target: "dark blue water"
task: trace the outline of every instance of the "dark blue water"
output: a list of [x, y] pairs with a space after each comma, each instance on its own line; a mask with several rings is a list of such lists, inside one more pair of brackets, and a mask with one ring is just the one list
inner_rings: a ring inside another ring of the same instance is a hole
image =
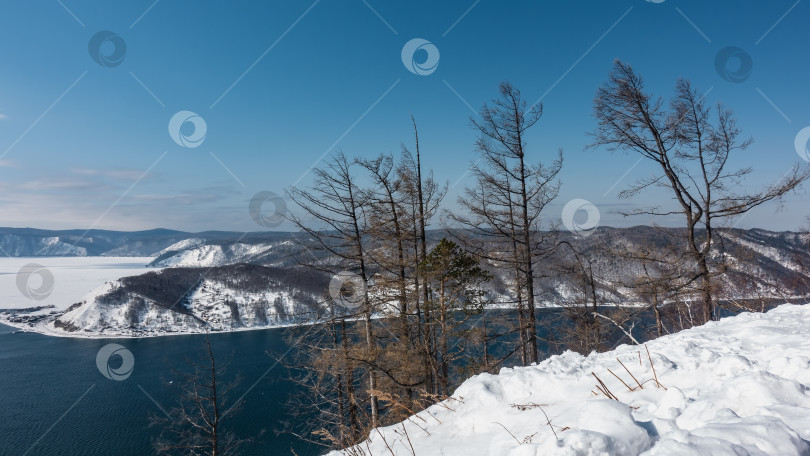
[[[51, 337], [33, 333], [14, 333], [16, 329], [0, 325], [0, 455], [116, 455], [120, 456], [153, 454], [152, 440], [160, 432], [157, 427], [149, 427], [150, 417], [162, 414], [159, 406], [168, 411], [177, 403], [176, 391], [166, 382], [178, 379], [176, 370], [188, 370], [188, 360], [197, 361], [205, 352], [205, 335], [170, 336], [138, 339], [78, 339]], [[210, 335], [211, 343], [218, 360], [229, 360], [231, 364], [225, 382], [239, 375], [241, 382], [231, 393], [232, 400], [244, 395], [244, 405], [240, 411], [230, 416], [224, 427], [241, 438], [250, 438], [262, 434], [259, 440], [241, 448], [240, 455], [290, 455], [292, 449], [300, 456], [320, 455], [324, 449], [303, 442], [286, 431], [307, 422], [311, 417], [294, 414], [285, 404], [290, 396], [305, 392], [288, 379], [289, 371], [274, 360], [285, 353], [294, 354], [284, 337], [293, 329], [271, 329]], [[133, 353], [135, 364], [131, 376], [123, 381], [109, 380], [102, 375], [96, 365], [96, 356], [100, 348], [109, 343], [121, 344]], [[538, 330], [543, 357], [562, 351], [564, 347], [553, 347], [545, 341], [559, 338], [553, 333], [571, 324], [558, 309], [540, 311], [538, 319], [544, 323]], [[490, 347], [490, 353], [496, 358], [511, 350], [513, 335]], [[512, 312], [494, 311], [489, 318], [490, 322], [509, 318]], [[609, 337], [615, 344], [621, 340], [621, 334], [617, 332]], [[650, 326], [651, 318], [644, 318], [640, 326]], [[644, 340], [644, 330], [637, 329], [639, 339]]]
[[[204, 336], [191, 335], [136, 339], [75, 339], [51, 337], [33, 333], [14, 333], [15, 329], [0, 324], [0, 455], [135, 455], [154, 454], [150, 440], [157, 435], [159, 429], [149, 426], [149, 417], [162, 412], [149, 396], [167, 411], [175, 404], [177, 396], [167, 382], [177, 378], [172, 369], [185, 369], [189, 358], [193, 360], [203, 353]], [[241, 437], [252, 437], [265, 431], [259, 441], [242, 448], [241, 454], [250, 455], [292, 454], [290, 448], [302, 456], [319, 454], [320, 450], [298, 440], [290, 434], [277, 435], [275, 431], [284, 431], [285, 423], [307, 417], [292, 417], [284, 404], [297, 387], [285, 379], [287, 371], [265, 352], [281, 354], [289, 349], [283, 338], [286, 329], [263, 330], [211, 335], [211, 343], [218, 358], [230, 358], [229, 378], [237, 374], [243, 379], [231, 395], [234, 399], [245, 393], [243, 410], [233, 416], [225, 428]], [[105, 378], [95, 365], [98, 349], [111, 342], [122, 344], [134, 354], [135, 365], [131, 376], [122, 382]]]

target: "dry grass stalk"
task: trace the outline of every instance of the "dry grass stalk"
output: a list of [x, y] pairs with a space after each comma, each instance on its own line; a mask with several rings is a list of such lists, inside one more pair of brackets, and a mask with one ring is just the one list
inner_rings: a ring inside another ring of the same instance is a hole
[[630, 392], [634, 391], [634, 389], [632, 388], [623, 381], [623, 379], [622, 379], [608, 368], [608, 372], [610, 373], [620, 381], [623, 385], [627, 387]]
[[546, 423], [552, 431], [552, 432], [557, 440], [559, 438], [554, 428], [556, 427], [563, 431], [570, 429], [569, 427], [562, 427], [553, 425], [550, 419], [547, 414], [543, 408], [544, 404], [528, 403], [530, 404], [511, 404], [510, 406], [517, 409], [522, 410], [526, 410], [532, 408], [537, 408], [542, 412], [546, 419]]
[[657, 386], [666, 390], [667, 388], [662, 385], [659, 381], [653, 364], [649, 350], [645, 344], [645, 348], [647, 352], [649, 361], [653, 372], [655, 381]]
[[593, 376], [597, 379], [598, 383], [601, 385], [602, 389], [606, 396], [612, 399], [619, 401], [619, 399], [613, 394], [599, 377], [593, 372], [591, 372]]
[[382, 440], [382, 441], [392, 456], [396, 456], [388, 442], [384, 435], [379, 429], [380, 428], [374, 428], [374, 429], [378, 434]]
[[[642, 390], [643, 388], [643, 386], [629, 370], [621, 361], [618, 357], [617, 360], [627, 372], [633, 379]], [[639, 355], [640, 357], [640, 353], [639, 351]]]
[[522, 442], [518, 439], [515, 436], [511, 431], [502, 424], [498, 422], [494, 422], [492, 423], [497, 424], [500, 426], [509, 433], [510, 436], [520, 445], [522, 445]]
[[611, 398], [610, 397], [607, 392], [604, 391], [601, 386], [597, 385], [596, 384], [596, 388], [605, 396], [609, 398]]

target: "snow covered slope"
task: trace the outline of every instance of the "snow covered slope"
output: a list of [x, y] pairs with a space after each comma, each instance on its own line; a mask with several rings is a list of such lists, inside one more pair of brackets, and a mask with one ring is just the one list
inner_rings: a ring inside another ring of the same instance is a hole
[[16, 257], [34, 253], [38, 256], [69, 256], [84, 257], [88, 255], [86, 247], [76, 246], [63, 240], [59, 237], [55, 236], [42, 237], [31, 239], [22, 239], [9, 234], [2, 234], [0, 237], [0, 251], [5, 256], [12, 256]]
[[181, 333], [196, 333], [212, 331], [229, 331], [275, 327], [316, 321], [328, 309], [319, 297], [325, 288], [327, 277], [309, 270], [267, 267], [254, 265], [234, 265], [203, 270], [198, 268], [171, 268], [109, 281], [98, 287], [66, 309], [59, 310], [34, 308], [0, 312], [0, 322], [23, 329], [53, 335], [76, 337], [142, 337]]
[[[617, 350], [584, 357], [570, 351], [533, 366], [502, 370], [498, 375], [482, 374], [465, 381], [451, 398], [424, 411], [406, 421], [374, 432], [360, 454], [372, 455], [519, 456], [566, 455], [809, 455], [810, 449], [810, 306], [785, 305], [764, 314], [743, 314], [658, 339], [647, 344], [655, 370], [654, 374], [645, 349], [637, 346], [621, 346]], [[618, 400], [610, 399], [597, 389], [597, 376]], [[637, 383], [617, 360], [621, 360], [636, 379]], [[332, 456], [349, 453], [333, 451]], [[655, 373], [662, 387], [656, 386]]]
[[204, 244], [202, 240], [193, 239], [180, 242], [166, 249], [150, 265], [154, 267], [207, 267], [248, 262], [271, 249], [273, 245], [272, 243], [262, 244], [232, 243], [228, 244]]
[[286, 290], [265, 290], [261, 292], [248, 292], [231, 288], [221, 282], [213, 280], [205, 280], [176, 306], [168, 306], [145, 297], [133, 294], [125, 294], [123, 300], [111, 303], [103, 297], [121, 288], [122, 284], [117, 281], [109, 282], [90, 293], [81, 301], [52, 321], [43, 322], [38, 328], [46, 334], [80, 336], [143, 336], [179, 333], [194, 333], [275, 327], [296, 323], [295, 314], [305, 314], [306, 310], [302, 308], [294, 293]]
[[[754, 229], [750, 230], [726, 230], [719, 233], [723, 240], [724, 252], [730, 263], [729, 271], [722, 279], [718, 292], [723, 298], [743, 301], [761, 298], [776, 299], [783, 301], [810, 296], [810, 273], [806, 272], [810, 263], [810, 253], [806, 248], [810, 237], [804, 233], [774, 232]], [[235, 238], [196, 236], [173, 244], [158, 253], [156, 258], [150, 263], [151, 267], [207, 267], [231, 265], [241, 263], [280, 267], [290, 267], [302, 262], [322, 261], [327, 264], [334, 261], [321, 249], [307, 250], [291, 233], [265, 233]], [[638, 295], [638, 288], [629, 286], [645, 274], [643, 263], [607, 253], [612, 249], [619, 251], [626, 249], [658, 249], [658, 254], [663, 255], [680, 230], [639, 226], [621, 229], [604, 227], [587, 237], [578, 237], [566, 232], [559, 233], [559, 241], [567, 241], [583, 252], [593, 252], [592, 268], [598, 283], [597, 294], [604, 304], [625, 304], [644, 302], [646, 298]], [[569, 274], [546, 274], [536, 279], [536, 296], [543, 296], [543, 305], [551, 307], [568, 304], [581, 297], [581, 280]], [[509, 295], [511, 274], [493, 267], [493, 279], [489, 285], [490, 296], [507, 301], [515, 301]], [[574, 259], [570, 249], [559, 249], [556, 255], [548, 258], [544, 264], [548, 269], [566, 270]], [[429, 248], [447, 233], [436, 230], [428, 230]], [[649, 271], [655, 274], [658, 269], [647, 264]]]

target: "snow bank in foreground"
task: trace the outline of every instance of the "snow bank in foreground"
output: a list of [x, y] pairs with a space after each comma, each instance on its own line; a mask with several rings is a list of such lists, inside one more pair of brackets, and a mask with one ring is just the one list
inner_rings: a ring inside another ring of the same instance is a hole
[[[400, 424], [375, 431], [367, 443], [362, 445], [365, 454], [380, 455], [455, 456], [493, 455], [497, 456], [584, 455], [810, 455], [810, 306], [783, 305], [765, 314], [744, 314], [658, 339], [647, 344], [661, 387], [657, 388], [646, 350], [635, 346], [622, 346], [614, 351], [584, 357], [570, 351], [533, 366], [502, 370], [498, 375], [481, 374], [468, 380], [459, 387], [451, 399], [436, 405]], [[594, 373], [619, 400], [607, 399], [597, 388]], [[618, 360], [622, 361], [644, 388], [640, 388]], [[632, 392], [607, 369], [634, 388]]]

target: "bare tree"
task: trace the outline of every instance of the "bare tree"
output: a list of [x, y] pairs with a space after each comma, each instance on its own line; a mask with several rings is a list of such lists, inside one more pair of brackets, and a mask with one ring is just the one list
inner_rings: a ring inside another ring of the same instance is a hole
[[365, 440], [372, 429], [370, 415], [362, 399], [365, 388], [363, 377], [365, 356], [363, 322], [347, 322], [345, 318], [334, 318], [323, 324], [316, 324], [308, 328], [296, 328], [293, 332], [302, 335], [290, 334], [290, 341], [295, 343], [297, 349], [284, 364], [294, 372], [290, 374], [291, 380], [302, 387], [305, 393], [291, 396], [286, 406], [295, 414], [305, 413], [317, 418], [291, 427], [287, 430], [300, 439], [328, 449], [351, 447]]
[[[682, 329], [694, 326], [695, 322], [690, 313], [686, 311], [684, 320], [681, 316], [682, 307], [692, 305], [683, 302], [691, 293], [689, 284], [692, 276], [689, 262], [691, 257], [682, 247], [681, 237], [673, 234], [673, 229], [653, 226], [640, 241], [623, 243], [610, 247], [608, 254], [621, 261], [622, 269], [634, 272], [625, 277], [620, 277], [616, 284], [633, 291], [641, 301], [634, 316], [643, 318], [643, 312], [652, 311], [656, 323], [654, 336], [659, 337], [671, 331], [667, 327]], [[677, 322], [673, 320], [672, 316], [677, 316]]]
[[[391, 154], [381, 154], [373, 159], [357, 161], [368, 173], [370, 184], [364, 190], [368, 202], [369, 235], [373, 243], [368, 251], [377, 271], [374, 277], [373, 294], [375, 305], [386, 318], [377, 322], [381, 329], [378, 333], [379, 343], [384, 346], [376, 365], [386, 374], [381, 377], [380, 390], [388, 395], [388, 403], [397, 403], [409, 409], [416, 396], [415, 389], [422, 386], [427, 379], [416, 330], [419, 326], [417, 315], [418, 290], [413, 286], [416, 275], [416, 259], [418, 255], [415, 225], [418, 221], [413, 210], [413, 199], [406, 189], [403, 167], [397, 164]], [[388, 406], [389, 413], [395, 410]]]
[[684, 243], [692, 263], [693, 275], [689, 278], [703, 307], [699, 318], [704, 322], [717, 317], [712, 279], [724, 273], [726, 269], [721, 243], [715, 238], [715, 230], [718, 225], [767, 202], [780, 199], [810, 177], [810, 168], [796, 164], [780, 181], [757, 192], [744, 190], [740, 183], [752, 172], [752, 168], [731, 169], [730, 158], [750, 147], [751, 139], [743, 139], [730, 110], [718, 104], [714, 117], [702, 98], [685, 79], [679, 80], [669, 106], [662, 100], [646, 92], [642, 78], [627, 64], [617, 61], [606, 83], [598, 89], [594, 101], [594, 115], [598, 124], [591, 147], [605, 146], [610, 150], [631, 151], [656, 164], [659, 172], [638, 182], [619, 195], [624, 198], [629, 198], [652, 186], [660, 186], [669, 190], [676, 204], [672, 207], [640, 208], [623, 214], [663, 216], [682, 214], [687, 229]]
[[234, 434], [223, 429], [223, 424], [229, 416], [235, 416], [243, 402], [228, 403], [227, 398], [230, 391], [238, 385], [238, 380], [222, 383], [227, 371], [227, 365], [218, 365], [211, 347], [210, 341], [206, 335], [206, 354], [202, 362], [190, 363], [192, 372], [177, 372], [182, 379], [176, 387], [178, 392], [178, 402], [176, 407], [172, 408], [166, 417], [162, 416], [153, 417], [151, 425], [163, 427], [160, 437], [154, 441], [154, 447], [157, 454], [166, 455], [188, 455], [225, 456], [239, 454], [239, 449], [251, 440], [237, 438]]
[[[368, 283], [371, 273], [365, 244], [367, 240], [368, 226], [365, 212], [369, 206], [355, 180], [353, 169], [356, 163], [348, 159], [342, 152], [338, 152], [327, 160], [325, 166], [314, 169], [315, 180], [309, 189], [293, 188], [288, 192], [288, 197], [304, 211], [308, 219], [298, 216], [289, 216], [290, 220], [307, 235], [311, 243], [308, 247], [312, 249], [325, 252], [336, 260], [317, 265], [333, 274], [348, 270], [357, 275], [364, 284]], [[368, 293], [363, 293], [359, 315], [362, 319], [365, 332], [366, 353], [364, 357], [369, 365], [373, 365], [377, 355], [377, 343], [374, 337], [371, 317], [373, 310]], [[377, 372], [371, 367], [366, 372], [368, 380], [368, 388], [371, 428], [376, 427], [379, 423], [379, 408], [377, 396]]]
[[[409, 312], [407, 288], [410, 282], [408, 267], [413, 264], [413, 258], [406, 258], [414, 251], [405, 244], [416, 242], [413, 236], [414, 230], [408, 225], [416, 220], [408, 217], [409, 212], [404, 200], [402, 179], [397, 171], [393, 155], [382, 154], [375, 158], [368, 160], [359, 160], [358, 163], [369, 172], [372, 181], [370, 187], [365, 190], [365, 198], [369, 203], [368, 214], [370, 222], [369, 233], [375, 242], [371, 257], [383, 273], [377, 283], [383, 295], [382, 299], [385, 303], [390, 299], [397, 301], [400, 326], [399, 331], [401, 343], [408, 343], [410, 335], [408, 318]], [[388, 296], [392, 290], [395, 296]]]
[[571, 253], [560, 260], [560, 265], [554, 268], [562, 275], [570, 277], [574, 293], [564, 304], [564, 310], [573, 325], [567, 332], [566, 337], [569, 348], [588, 355], [591, 351], [604, 349], [604, 330], [599, 320], [601, 297], [599, 291], [600, 287], [596, 260], [604, 253], [596, 246], [574, 246], [571, 242], [563, 241], [560, 245], [560, 253], [564, 253], [563, 246]]
[[[519, 91], [507, 82], [499, 84], [499, 97], [481, 108], [480, 119], [470, 119], [480, 135], [475, 147], [481, 154], [480, 164], [474, 165], [472, 171], [477, 180], [476, 186], [466, 189], [458, 202], [470, 215], [451, 214], [451, 219], [469, 229], [472, 235], [486, 240], [488, 245], [477, 252], [487, 259], [515, 272], [515, 294], [518, 298], [519, 330], [525, 332], [527, 363], [538, 362], [537, 345], [535, 279], [537, 262], [549, 256], [555, 244], [541, 228], [541, 212], [558, 195], [560, 183], [557, 178], [562, 166], [562, 151], [558, 152], [550, 164], [532, 163], [527, 156], [526, 134], [541, 118], [543, 106], [534, 106], [528, 109]], [[526, 322], [522, 322], [525, 297]]]
[[435, 339], [433, 333], [433, 318], [430, 308], [427, 304], [429, 300], [427, 280], [424, 276], [424, 270], [419, 266], [427, 256], [427, 243], [426, 228], [436, 213], [447, 191], [447, 185], [442, 186], [434, 179], [432, 171], [423, 175], [418, 131], [415, 119], [411, 116], [414, 131], [415, 157], [406, 146], [402, 145], [402, 157], [398, 172], [401, 180], [405, 203], [410, 209], [413, 233], [413, 267], [416, 271], [413, 278], [415, 292], [413, 302], [416, 324], [416, 339], [423, 352], [424, 371], [428, 377], [428, 387], [434, 396], [439, 395], [438, 367], [436, 363], [436, 348], [433, 343]]
[[[290, 189], [289, 196], [304, 212], [288, 216], [306, 235], [301, 237], [309, 251], [325, 254], [307, 260], [309, 266], [331, 273], [351, 271], [368, 287], [354, 315], [351, 309], [341, 309], [302, 342], [296, 371], [303, 374], [296, 379], [312, 392], [307, 406], [318, 412], [319, 419], [314, 428], [314, 440], [335, 447], [346, 447], [356, 443], [375, 427], [400, 417], [395, 415], [406, 409], [417, 409], [425, 404], [426, 395], [419, 389], [427, 382], [429, 369], [418, 333], [426, 329], [420, 318], [418, 268], [421, 244], [425, 243], [421, 227], [435, 212], [444, 191], [430, 178], [421, 177], [420, 162], [414, 162], [405, 148], [399, 163], [390, 154], [382, 154], [372, 159], [349, 159], [339, 152], [314, 172], [315, 180], [308, 188]], [[356, 330], [361, 328], [365, 344], [361, 343]], [[364, 385], [358, 383], [363, 377], [369, 381]]]

